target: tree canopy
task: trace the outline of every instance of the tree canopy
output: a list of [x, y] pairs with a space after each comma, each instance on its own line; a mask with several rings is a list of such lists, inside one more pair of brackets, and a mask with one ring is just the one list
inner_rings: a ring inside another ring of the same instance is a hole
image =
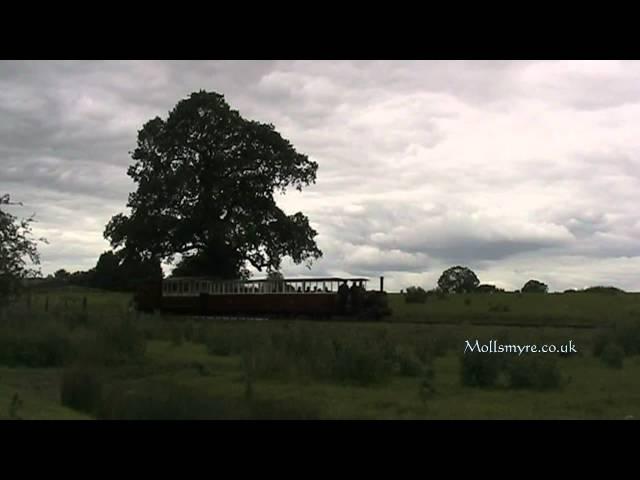
[[37, 266], [41, 263], [37, 247], [38, 241], [46, 241], [43, 239], [35, 239], [32, 234], [31, 225], [33, 221], [33, 216], [25, 219], [19, 219], [2, 208], [3, 205], [13, 205], [8, 194], [0, 196], [0, 297], [6, 297], [15, 287], [19, 279], [29, 276], [41, 274]]
[[310, 263], [322, 255], [314, 240], [317, 234], [303, 213], [286, 214], [276, 204], [274, 192], [285, 193], [290, 186], [298, 190], [315, 182], [317, 164], [301, 154], [269, 124], [247, 120], [229, 106], [222, 94], [200, 91], [179, 102], [164, 120], [158, 117], [148, 121], [138, 133], [137, 147], [132, 154], [134, 162], [128, 169], [128, 174], [138, 186], [129, 196], [130, 215], [120, 214], [114, 216], [106, 226], [105, 236], [114, 248], [120, 248], [128, 255], [158, 258], [172, 262], [177, 254], [183, 255], [182, 270], [190, 274], [203, 274], [228, 278], [241, 276], [247, 262], [259, 270], [278, 270], [284, 256], [290, 256], [295, 263]]
[[466, 267], [460, 266], [454, 266], [444, 271], [441, 275], [438, 281], [438, 285], [441, 290], [446, 293], [460, 293], [473, 292], [480, 282], [478, 278], [472, 270]]
[[521, 290], [524, 293], [548, 293], [548, 286], [542, 282], [533, 279], [528, 281], [527, 281]]
[[110, 290], [133, 291], [138, 287], [148, 282], [156, 282], [161, 281], [163, 277], [161, 265], [158, 259], [135, 259], [132, 257], [123, 257], [111, 251], [106, 251], [100, 255], [95, 268], [91, 272], [90, 285], [99, 288]]

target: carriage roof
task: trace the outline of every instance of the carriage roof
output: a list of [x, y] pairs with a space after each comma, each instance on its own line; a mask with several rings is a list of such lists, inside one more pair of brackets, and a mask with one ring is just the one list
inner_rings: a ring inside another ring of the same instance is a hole
[[281, 282], [325, 282], [362, 281], [366, 282], [370, 279], [363, 277], [303, 277], [297, 278], [287, 277], [280, 279], [271, 279], [267, 278], [259, 279], [250, 279], [244, 280], [240, 279], [230, 280], [225, 280], [217, 278], [201, 276], [200, 277], [192, 276], [183, 276], [179, 277], [169, 277], [163, 280], [168, 281], [178, 281], [195, 280], [200, 281], [223, 282], [259, 283], [276, 281]]

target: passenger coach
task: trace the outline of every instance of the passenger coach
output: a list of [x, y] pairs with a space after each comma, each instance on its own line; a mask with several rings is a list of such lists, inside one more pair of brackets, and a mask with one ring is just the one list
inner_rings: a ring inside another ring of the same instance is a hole
[[[149, 289], [137, 295], [136, 302], [139, 310], [159, 310], [170, 313], [197, 315], [294, 315], [327, 316], [345, 313], [346, 300], [348, 313], [357, 313], [357, 304], [356, 297], [365, 298], [368, 279], [359, 277], [340, 278], [340, 277], [266, 279], [223, 281], [201, 277], [171, 277], [162, 281], [161, 288]], [[346, 298], [344, 284], [348, 287], [348, 299]], [[380, 290], [383, 285], [381, 276]]]

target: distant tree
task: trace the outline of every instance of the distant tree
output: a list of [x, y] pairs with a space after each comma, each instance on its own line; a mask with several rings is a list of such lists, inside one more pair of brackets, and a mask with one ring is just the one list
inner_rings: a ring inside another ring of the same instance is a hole
[[476, 287], [475, 292], [478, 293], [495, 293], [504, 292], [504, 289], [499, 288], [494, 285], [490, 284], [481, 284]]
[[163, 276], [161, 265], [159, 260], [153, 258], [147, 259], [133, 256], [129, 257], [124, 257], [112, 251], [108, 251], [101, 254], [94, 270], [86, 275], [91, 278], [91, 283], [93, 287], [110, 290], [134, 291], [139, 287], [150, 282], [158, 282], [162, 280]]
[[428, 295], [426, 291], [422, 287], [416, 286], [412, 286], [407, 288], [404, 296], [406, 303], [425, 303], [427, 299]]
[[[273, 291], [283, 291], [285, 286], [283, 280], [284, 282], [284, 275], [279, 271], [274, 271], [268, 272], [267, 279]], [[294, 288], [287, 285], [288, 288], [290, 289]]]
[[146, 259], [142, 258], [129, 257], [122, 260], [119, 265], [119, 289], [130, 291], [135, 291], [140, 287], [149, 283], [159, 283], [163, 278], [163, 273], [161, 264], [159, 260], [155, 258]]
[[534, 279], [527, 281], [521, 290], [524, 293], [548, 293], [548, 286], [542, 282]]
[[284, 280], [284, 275], [279, 271], [272, 271], [268, 273], [267, 278], [269, 281], [280, 282]]
[[121, 280], [120, 275], [120, 260], [116, 254], [112, 251], [105, 251], [99, 257], [95, 269], [93, 281], [96, 288], [111, 290], [117, 289]]
[[454, 266], [444, 271], [441, 275], [438, 281], [438, 286], [444, 293], [466, 293], [474, 291], [479, 284], [479, 280], [475, 273], [469, 268], [461, 266]]
[[0, 304], [19, 288], [21, 280], [30, 276], [40, 276], [40, 271], [37, 267], [40, 263], [39, 253], [37, 249], [38, 242], [46, 242], [44, 238], [37, 239], [33, 237], [31, 225], [35, 216], [21, 220], [6, 211], [4, 206], [17, 205], [10, 201], [10, 194], [0, 195]]
[[592, 293], [609, 294], [618, 294], [625, 293], [624, 290], [611, 286], [595, 286], [584, 289], [584, 292]]
[[63, 282], [67, 282], [70, 278], [71, 276], [69, 272], [68, 272], [64, 269], [58, 269], [54, 274], [54, 278], [58, 281]]
[[69, 284], [73, 285], [85, 287], [94, 287], [95, 267], [86, 271], [77, 271], [70, 274], [69, 279]]
[[179, 102], [165, 120], [157, 117], [147, 122], [138, 133], [137, 147], [131, 155], [134, 161], [127, 173], [137, 185], [137, 190], [129, 195], [130, 215], [120, 214], [114, 216], [105, 228], [105, 236], [114, 248], [148, 258], [156, 258], [172, 263], [178, 255], [182, 257], [178, 272], [193, 274], [236, 278], [245, 275], [243, 268], [247, 262], [259, 270], [277, 270], [286, 255], [296, 263], [310, 263], [322, 255], [314, 239], [318, 233], [310, 226], [308, 218], [300, 212], [288, 215], [277, 206], [274, 194], [292, 187], [299, 190], [315, 181], [317, 164], [299, 152], [270, 125], [247, 120], [229, 106], [221, 94], [200, 91]]

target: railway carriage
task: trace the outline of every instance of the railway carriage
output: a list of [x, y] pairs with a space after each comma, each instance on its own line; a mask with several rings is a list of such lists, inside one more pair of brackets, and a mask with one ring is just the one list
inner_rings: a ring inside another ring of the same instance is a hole
[[[357, 315], [366, 304], [365, 299], [374, 292], [366, 292], [367, 278], [357, 277], [342, 278], [338, 277], [300, 278], [233, 280], [222, 281], [204, 277], [168, 277], [159, 285], [148, 287], [136, 295], [136, 305], [138, 309], [147, 311], [158, 310], [169, 313], [191, 315], [218, 316], [250, 315], [273, 316], [303, 316], [326, 317], [337, 315]], [[339, 293], [339, 287], [345, 283], [349, 288], [349, 293]]]

